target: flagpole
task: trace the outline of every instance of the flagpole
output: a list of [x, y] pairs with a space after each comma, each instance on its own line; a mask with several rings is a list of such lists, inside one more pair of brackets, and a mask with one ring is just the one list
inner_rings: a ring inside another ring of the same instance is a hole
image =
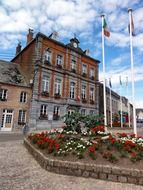
[[135, 95], [134, 80], [134, 68], [133, 53], [133, 48], [132, 33], [133, 32], [132, 29], [133, 29], [132, 26], [133, 22], [132, 17], [132, 9], [128, 9], [129, 16], [129, 20], [130, 26], [129, 25], [130, 29], [130, 50], [131, 66], [131, 71], [132, 87], [132, 96], [133, 112], [133, 125], [134, 133], [137, 137], [137, 133], [136, 120], [135, 105]]
[[128, 89], [128, 77], [126, 77], [126, 90], [127, 92], [126, 93], [128, 97], [128, 104], [127, 102], [128, 110], [128, 123], [130, 129], [130, 109], [129, 105], [130, 107], [129, 102]]
[[101, 15], [102, 21], [102, 55], [103, 69], [103, 95], [104, 109], [104, 125], [106, 130], [107, 130], [106, 125], [107, 127], [107, 121], [106, 106], [106, 92], [105, 77], [105, 59], [104, 44], [104, 27], [103, 29], [104, 21], [104, 15]]
[[[112, 129], [112, 104], [111, 91], [111, 84], [110, 86], [110, 125]], [[109, 80], [111, 80], [110, 78]], [[111, 83], [111, 81], [109, 82]]]
[[120, 116], [121, 128], [123, 128], [123, 124], [122, 115], [122, 102], [121, 89], [121, 84], [120, 87], [120, 111], [121, 109]]

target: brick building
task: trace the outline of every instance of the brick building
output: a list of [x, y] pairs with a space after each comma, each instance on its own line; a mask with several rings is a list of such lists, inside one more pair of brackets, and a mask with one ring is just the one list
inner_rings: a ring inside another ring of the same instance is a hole
[[30, 86], [26, 83], [25, 79], [21, 73], [18, 65], [14, 64], [10, 62], [2, 61], [0, 61], [0, 130], [3, 131], [9, 131], [18, 129], [22, 128], [25, 123], [28, 122], [29, 116], [29, 109], [31, 97], [31, 90]]
[[39, 33], [33, 39], [33, 34], [30, 29], [27, 38], [27, 43], [26, 47], [22, 51], [20, 46], [17, 47], [16, 55], [11, 61], [18, 64], [20, 68], [26, 79], [26, 82], [33, 85], [32, 98], [30, 109], [30, 118], [29, 123], [30, 127], [35, 127], [40, 128], [49, 126], [50, 122], [53, 125], [58, 125], [62, 123], [60, 118], [66, 113], [77, 111], [81, 112], [83, 114], [98, 114], [99, 109], [98, 102], [99, 93], [98, 88], [98, 71], [99, 61], [93, 58], [88, 55], [88, 51], [83, 51], [79, 46], [79, 42], [76, 37], [72, 38], [68, 44], [64, 44], [56, 40], [55, 32], [49, 36]]

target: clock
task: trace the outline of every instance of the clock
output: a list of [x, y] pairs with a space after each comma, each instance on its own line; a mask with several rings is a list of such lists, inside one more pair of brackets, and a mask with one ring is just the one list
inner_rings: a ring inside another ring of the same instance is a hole
[[77, 43], [75, 42], [74, 41], [73, 45], [76, 49], [77, 47]]

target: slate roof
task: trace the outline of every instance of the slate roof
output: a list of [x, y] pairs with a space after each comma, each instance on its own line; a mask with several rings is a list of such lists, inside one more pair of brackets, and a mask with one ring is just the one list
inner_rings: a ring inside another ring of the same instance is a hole
[[4, 83], [17, 85], [20, 86], [25, 86], [29, 87], [28, 86], [24, 77], [21, 73], [19, 67], [19, 65], [15, 64], [14, 63], [2, 60], [0, 60], [0, 82]]

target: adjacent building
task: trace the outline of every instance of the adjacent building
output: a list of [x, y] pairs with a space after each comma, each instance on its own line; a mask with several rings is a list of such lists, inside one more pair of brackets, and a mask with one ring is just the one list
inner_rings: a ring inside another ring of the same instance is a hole
[[25, 123], [28, 122], [29, 116], [29, 112], [31, 96], [31, 86], [27, 85], [26, 81], [21, 72], [19, 67], [20, 66], [13, 63], [4, 61], [0, 61], [0, 130], [3, 131], [7, 131], [16, 130], [22, 128]]

